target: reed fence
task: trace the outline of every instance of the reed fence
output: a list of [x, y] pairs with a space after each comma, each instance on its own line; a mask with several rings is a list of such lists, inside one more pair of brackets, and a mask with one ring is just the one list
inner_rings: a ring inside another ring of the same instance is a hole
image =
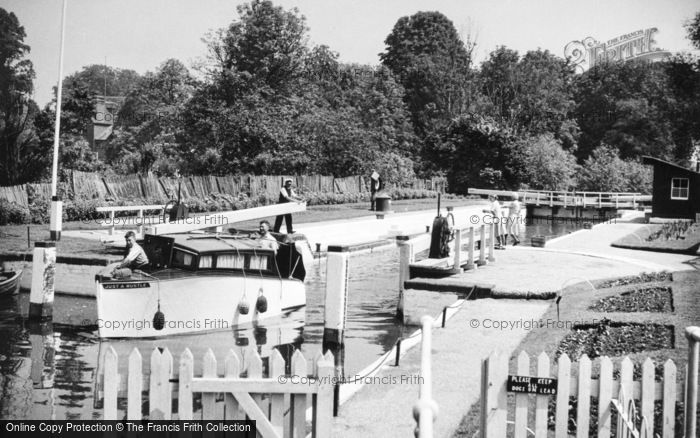
[[[74, 171], [70, 171], [70, 178], [59, 185], [59, 192], [68, 197], [121, 201], [145, 200], [162, 203], [177, 198], [179, 189], [183, 200], [194, 198], [202, 199], [214, 194], [222, 194], [234, 196], [244, 194], [250, 197], [265, 195], [271, 198], [277, 198], [283, 179], [288, 177], [293, 179], [297, 188], [302, 192], [315, 192], [340, 194], [369, 192], [369, 176], [351, 176], [342, 178], [320, 175], [300, 175], [296, 176], [268, 175], [192, 176], [180, 178], [159, 178], [152, 174], [143, 175], [137, 174], [113, 176], [103, 176], [97, 173]], [[14, 186], [0, 187], [0, 198], [25, 207], [31, 203], [33, 197], [50, 198], [50, 184], [28, 184]], [[398, 187], [442, 192], [446, 192], [446, 180], [442, 178], [409, 180]]]

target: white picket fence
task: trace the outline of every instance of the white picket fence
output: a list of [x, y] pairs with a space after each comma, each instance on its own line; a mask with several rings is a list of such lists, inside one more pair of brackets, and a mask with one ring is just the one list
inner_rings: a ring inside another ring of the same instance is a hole
[[[550, 357], [542, 352], [537, 358], [535, 377], [557, 378], [556, 395], [532, 395], [525, 393], [514, 393], [515, 407], [512, 434], [515, 438], [526, 437], [529, 430], [536, 437], [547, 437], [548, 406], [550, 397], [555, 397], [556, 403], [554, 436], [568, 436], [567, 429], [569, 421], [569, 396], [577, 396], [577, 404], [575, 416], [577, 437], [589, 437], [591, 397], [597, 398], [598, 415], [597, 436], [609, 438], [611, 434], [611, 421], [613, 414], [618, 413], [618, 428], [623, 417], [627, 419], [629, 430], [635, 432], [643, 429], [641, 436], [653, 436], [654, 424], [654, 401], [662, 400], [662, 429], [664, 437], [674, 437], [675, 432], [676, 402], [679, 394], [683, 394], [682, 383], [677, 381], [677, 370], [673, 361], [667, 360], [663, 366], [663, 381], [655, 382], [655, 363], [648, 357], [642, 364], [641, 381], [633, 381], [633, 362], [626, 356], [620, 364], [620, 379], [613, 379], [613, 363], [607, 356], [600, 357], [600, 373], [598, 378], [591, 378], [591, 360], [585, 355], [579, 357], [576, 376], [572, 376], [571, 361], [565, 353], [559, 357], [557, 375], [550, 377]], [[483, 362], [481, 397], [481, 437], [505, 437], [508, 429], [508, 408], [507, 385], [509, 356], [494, 352]], [[517, 359], [517, 376], [531, 376], [529, 355], [522, 351]], [[635, 400], [640, 401], [640, 413], [643, 420], [641, 425], [634, 417], [625, 416], [630, 410], [630, 401], [633, 405]], [[535, 397], [534, 425], [528, 424], [529, 397]], [[613, 394], [629, 395], [629, 400], [613, 398]]]
[[[151, 352], [149, 373], [143, 374], [142, 357], [138, 349], [134, 349], [128, 359], [128, 375], [120, 376], [118, 372], [118, 356], [112, 347], [105, 355], [104, 388], [104, 420], [119, 420], [117, 404], [120, 391], [126, 386], [127, 409], [126, 416], [128, 420], [142, 420], [142, 391], [148, 387], [149, 419], [180, 420], [193, 420], [193, 397], [194, 393], [201, 393], [201, 420], [223, 419], [228, 420], [255, 420], [259, 436], [273, 438], [307, 436], [307, 408], [313, 409], [311, 430], [314, 437], [330, 437], [332, 432], [334, 359], [331, 353], [318, 357], [312, 365], [314, 369], [309, 378], [308, 364], [301, 352], [296, 351], [291, 360], [291, 374], [308, 380], [307, 384], [300, 384], [298, 379], [279, 379], [285, 375], [285, 361], [277, 349], [273, 351], [269, 359], [269, 376], [263, 377], [263, 363], [256, 351], [247, 356], [245, 371], [238, 356], [232, 351], [225, 357], [224, 376], [217, 375], [217, 359], [209, 349], [202, 359], [202, 376], [194, 377], [194, 359], [189, 349], [185, 349], [179, 358], [179, 371], [175, 374], [172, 355], [166, 347], [162, 352], [156, 348]], [[177, 396], [178, 412], [174, 413], [172, 407], [173, 396]], [[224, 393], [224, 406], [216, 403], [217, 395]], [[241, 379], [244, 370], [247, 375]]]

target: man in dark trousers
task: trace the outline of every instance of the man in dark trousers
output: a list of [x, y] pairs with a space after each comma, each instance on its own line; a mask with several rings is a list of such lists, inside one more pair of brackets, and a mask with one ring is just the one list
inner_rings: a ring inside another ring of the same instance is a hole
[[[284, 185], [281, 189], [278, 203], [282, 204], [290, 202], [304, 202], [301, 198], [296, 195], [292, 188], [292, 178], [288, 178], [284, 180]], [[291, 213], [283, 215], [278, 215], [276, 218], [274, 228], [274, 232], [279, 233], [281, 228], [283, 217], [285, 221], [288, 235], [294, 233], [292, 223], [292, 217]]]
[[371, 204], [371, 210], [375, 212], [375, 207], [376, 193], [383, 188], [381, 178], [377, 172], [373, 169], [370, 179]]

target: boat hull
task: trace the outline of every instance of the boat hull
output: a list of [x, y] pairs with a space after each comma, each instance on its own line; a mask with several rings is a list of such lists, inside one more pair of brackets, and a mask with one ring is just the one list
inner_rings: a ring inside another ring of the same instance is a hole
[[[98, 318], [96, 322], [100, 338], [136, 338], [168, 336], [181, 334], [221, 330], [251, 326], [261, 321], [277, 316], [306, 304], [304, 282], [294, 279], [262, 278], [220, 275], [198, 275], [193, 277], [161, 280], [126, 280], [107, 282], [96, 281], [97, 311]], [[165, 320], [162, 329], [158, 330], [154, 325], [154, 317], [160, 308]], [[255, 305], [261, 293], [267, 301], [267, 309], [263, 312]], [[240, 302], [247, 302], [249, 309], [246, 315], [241, 312]]]
[[0, 296], [7, 296], [17, 294], [19, 290], [20, 280], [22, 271], [9, 271], [0, 273]]

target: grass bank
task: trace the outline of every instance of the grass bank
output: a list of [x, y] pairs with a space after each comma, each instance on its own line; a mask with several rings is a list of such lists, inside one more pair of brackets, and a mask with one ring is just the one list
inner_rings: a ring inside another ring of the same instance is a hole
[[621, 248], [652, 251], [688, 254], [696, 254], [700, 245], [700, 225], [696, 224], [691, 225], [685, 232], [674, 232], [670, 224], [651, 224], [638, 231], [627, 235], [612, 243], [612, 246]]

